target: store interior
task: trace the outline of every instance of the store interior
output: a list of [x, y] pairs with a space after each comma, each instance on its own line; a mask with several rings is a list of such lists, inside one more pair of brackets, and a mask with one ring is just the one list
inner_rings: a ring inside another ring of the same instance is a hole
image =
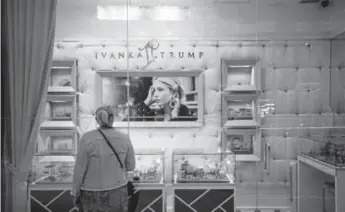
[[[130, 136], [137, 154], [137, 175], [141, 175], [143, 190], [159, 190], [160, 206], [153, 200], [136, 211], [198, 212], [211, 211], [246, 212], [342, 212], [345, 206], [341, 199], [345, 193], [345, 1], [339, 0], [324, 1], [240, 0], [58, 0], [56, 11], [56, 22], [53, 58], [45, 106], [42, 110], [40, 129], [31, 166], [29, 183], [31, 211], [75, 211], [68, 191], [71, 183], [78, 140], [83, 133], [97, 128], [94, 114], [97, 107], [104, 104], [113, 106], [116, 116], [114, 127]], [[189, 109], [188, 120], [168, 121], [161, 117], [144, 119], [135, 115], [135, 104], [145, 100], [153, 77], [179, 78], [186, 97], [180, 101]], [[197, 186], [206, 189], [189, 200], [183, 194], [184, 189], [197, 190]], [[205, 204], [221, 201], [210, 208], [199, 203], [198, 198], [203, 199]], [[180, 171], [187, 165], [192, 176]], [[220, 199], [211, 200], [207, 191]], [[230, 193], [224, 194], [222, 188]]]

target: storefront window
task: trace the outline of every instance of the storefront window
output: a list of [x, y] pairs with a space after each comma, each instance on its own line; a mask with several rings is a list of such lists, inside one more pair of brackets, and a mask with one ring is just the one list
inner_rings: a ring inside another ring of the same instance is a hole
[[[47, 100], [32, 168], [32, 189], [38, 191], [43, 186], [51, 184], [67, 189], [70, 183], [78, 140], [82, 134], [98, 127], [94, 118], [96, 108], [101, 105], [110, 105], [115, 111], [115, 129], [128, 133], [137, 152], [138, 167], [130, 176], [142, 178], [158, 187], [146, 186], [144, 190], [159, 190], [158, 196], [149, 201], [151, 205], [140, 205], [157, 212], [166, 207], [167, 211], [251, 211], [271, 209], [275, 211], [321, 211], [321, 203], [323, 186], [333, 185], [334, 177], [325, 176], [312, 183], [318, 183], [317, 189], [313, 190], [308, 187], [298, 188], [300, 177], [297, 172], [300, 160], [314, 161], [316, 165], [323, 163], [328, 159], [311, 158], [330, 145], [328, 153], [337, 158], [325, 167], [344, 167], [344, 149], [340, 144], [345, 132], [344, 105], [344, 38], [337, 35], [345, 14], [337, 7], [326, 7], [320, 3], [301, 4], [297, 2], [249, 0], [241, 1], [212, 1], [202, 0], [180, 1], [91, 1], [65, 1], [59, 2], [54, 59]], [[319, 199], [301, 199], [301, 205], [297, 204], [299, 197], [314, 193]], [[345, 4], [338, 3], [343, 9]], [[150, 197], [150, 192], [143, 199]]]

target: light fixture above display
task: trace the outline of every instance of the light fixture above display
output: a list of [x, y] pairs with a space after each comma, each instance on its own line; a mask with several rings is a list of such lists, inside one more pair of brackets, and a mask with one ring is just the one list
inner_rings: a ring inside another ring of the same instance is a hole
[[97, 6], [97, 16], [99, 20], [118, 20], [123, 21], [128, 20], [132, 21], [141, 20], [166, 21], [176, 21], [189, 20], [191, 16], [190, 8], [185, 7], [169, 6], [110, 6]]

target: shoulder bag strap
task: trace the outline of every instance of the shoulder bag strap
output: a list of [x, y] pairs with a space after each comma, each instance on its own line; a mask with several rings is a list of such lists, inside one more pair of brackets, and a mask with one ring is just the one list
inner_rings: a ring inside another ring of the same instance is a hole
[[102, 131], [103, 130], [99, 129], [98, 130], [102, 135], [107, 143], [114, 153], [117, 159], [120, 164], [121, 168], [124, 169], [124, 167], [119, 157], [119, 156], [112, 145], [111, 144], [108, 139]]

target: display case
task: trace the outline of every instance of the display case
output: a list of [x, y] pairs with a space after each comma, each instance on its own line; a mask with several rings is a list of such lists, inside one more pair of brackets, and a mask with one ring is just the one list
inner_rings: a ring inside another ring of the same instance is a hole
[[36, 155], [76, 155], [77, 150], [78, 132], [75, 130], [40, 130], [39, 138], [36, 145]]
[[[30, 179], [31, 211], [49, 211], [53, 212], [66, 211], [77, 211], [73, 204], [72, 197], [69, 190], [72, 188], [73, 174], [75, 163], [75, 155], [59, 155], [56, 153], [48, 152], [41, 148], [42, 151], [38, 151], [35, 155], [33, 159], [30, 175]], [[155, 212], [165, 211], [165, 186], [163, 181], [165, 152], [164, 149], [135, 149], [136, 167], [134, 171], [128, 173], [129, 180], [132, 180], [139, 195], [138, 205], [136, 211], [142, 211], [149, 210]], [[56, 135], [57, 131], [41, 133], [47, 137]], [[67, 130], [59, 135], [68, 135]]]
[[326, 208], [331, 208], [331, 211], [340, 212], [345, 208], [345, 204], [342, 200], [345, 194], [345, 145], [344, 141], [345, 137], [345, 133], [344, 129], [328, 127], [323, 128], [315, 129], [310, 129], [307, 136], [302, 136], [300, 139], [300, 152], [298, 155], [298, 196], [301, 197], [297, 199], [299, 211], [307, 211], [324, 212]]
[[319, 130], [310, 133], [306, 136], [301, 137], [302, 141], [300, 145], [301, 152], [300, 154], [318, 161], [327, 165], [328, 166], [336, 168], [345, 168], [345, 134], [335, 132], [333, 133], [330, 131]]
[[75, 157], [71, 155], [48, 155], [44, 156], [36, 155], [33, 158], [31, 172], [31, 182], [34, 186], [36, 184], [41, 184], [45, 183], [45, 184], [68, 183], [72, 183], [74, 164], [75, 166]]
[[76, 91], [76, 87], [77, 81], [76, 83], [77, 61], [75, 60], [54, 60], [52, 63], [51, 71], [51, 75], [48, 79], [49, 81], [48, 92], [51, 93], [72, 93]]
[[261, 133], [260, 129], [231, 129], [223, 128], [222, 131], [222, 152], [231, 152], [235, 154], [236, 161], [261, 161]]
[[47, 98], [46, 106], [45, 111], [45, 120], [42, 124], [42, 128], [49, 127], [47, 126], [54, 127], [66, 127], [70, 126], [72, 129], [75, 125], [76, 127], [77, 120], [76, 116], [77, 112], [76, 95], [48, 95]]
[[213, 211], [221, 211], [234, 212], [235, 210], [234, 204], [235, 198], [235, 173], [236, 164], [235, 155], [232, 153], [209, 153], [197, 150], [175, 149], [173, 152], [173, 182], [172, 186], [173, 196], [173, 203], [174, 211], [182, 211], [187, 212], [198, 211], [202, 212]]
[[222, 123], [224, 127], [233, 128], [259, 127], [260, 123], [260, 117], [258, 111], [258, 95], [253, 93], [249, 94], [235, 94], [235, 95], [223, 93], [222, 96]]
[[175, 149], [173, 152], [173, 170], [174, 178], [173, 176], [174, 183], [231, 183], [231, 184], [235, 183], [235, 156], [232, 152], [214, 153], [208, 153], [200, 151], [195, 151], [180, 149]]
[[164, 176], [163, 178], [164, 168], [164, 149], [136, 149], [135, 151], [136, 167], [134, 171], [133, 172], [129, 172], [129, 178], [135, 183], [146, 183], [163, 184]]
[[235, 91], [256, 91], [260, 90], [260, 69], [256, 59], [239, 60], [221, 59], [222, 77], [222, 90], [231, 92]]

